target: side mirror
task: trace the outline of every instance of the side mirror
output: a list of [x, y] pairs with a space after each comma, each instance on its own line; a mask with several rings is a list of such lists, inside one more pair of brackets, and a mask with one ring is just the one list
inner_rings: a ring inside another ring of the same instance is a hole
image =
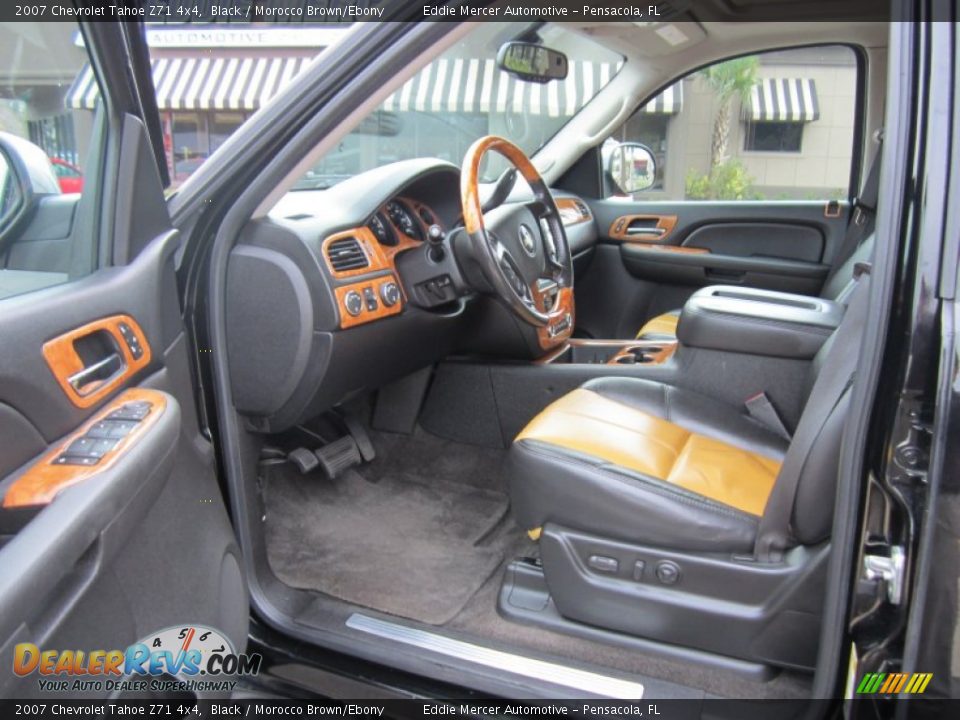
[[18, 215], [24, 202], [23, 194], [19, 180], [15, 174], [6, 154], [0, 151], [0, 236], [2, 236], [6, 227], [12, 224], [13, 219]]
[[648, 189], [654, 185], [656, 172], [656, 163], [652, 151], [644, 144], [627, 142], [619, 144], [611, 150], [607, 158], [606, 170], [614, 184], [621, 193], [628, 195]]
[[28, 221], [40, 197], [47, 195], [56, 195], [61, 193], [53, 167], [45, 152], [33, 143], [12, 134], [0, 132], [0, 247], [4, 246], [6, 240], [14, 235], [23, 223]]
[[561, 80], [566, 78], [568, 73], [568, 60], [565, 54], [534, 43], [512, 41], [506, 43], [500, 47], [496, 58], [497, 66], [502, 70], [522, 80], [543, 84], [555, 80]]

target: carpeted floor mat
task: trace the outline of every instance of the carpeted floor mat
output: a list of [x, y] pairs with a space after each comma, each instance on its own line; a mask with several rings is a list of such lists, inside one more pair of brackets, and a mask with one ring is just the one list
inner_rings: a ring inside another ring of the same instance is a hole
[[502, 563], [508, 543], [496, 529], [505, 521], [509, 503], [504, 493], [427, 476], [368, 470], [350, 471], [333, 482], [318, 475], [304, 477], [286, 465], [270, 469], [265, 485], [267, 551], [271, 568], [281, 581], [294, 587], [318, 591], [358, 605], [439, 626], [453, 618]]

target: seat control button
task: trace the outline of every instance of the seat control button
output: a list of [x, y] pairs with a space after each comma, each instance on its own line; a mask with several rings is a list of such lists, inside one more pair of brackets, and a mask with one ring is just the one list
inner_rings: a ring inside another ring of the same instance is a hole
[[589, 557], [588, 562], [588, 566], [598, 571], [606, 573], [616, 573], [619, 568], [619, 562], [614, 558], [604, 556], [594, 555]]
[[681, 574], [679, 566], [675, 563], [671, 561], [664, 560], [659, 562], [656, 567], [656, 574], [657, 578], [662, 584], [669, 585], [675, 584], [679, 581]]
[[634, 562], [633, 573], [633, 579], [638, 582], [642, 580], [645, 568], [646, 563], [642, 560], [638, 560]]

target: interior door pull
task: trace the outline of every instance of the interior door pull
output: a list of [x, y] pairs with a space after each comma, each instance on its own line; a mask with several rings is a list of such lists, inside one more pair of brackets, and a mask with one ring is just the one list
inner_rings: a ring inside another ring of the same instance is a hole
[[82, 369], [69, 377], [68, 382], [78, 394], [84, 394], [83, 389], [90, 384], [96, 382], [103, 383], [124, 370], [124, 363], [122, 358], [116, 351], [103, 359]]
[[628, 227], [626, 233], [630, 236], [652, 236], [659, 237], [665, 234], [666, 230], [664, 228], [656, 227]]

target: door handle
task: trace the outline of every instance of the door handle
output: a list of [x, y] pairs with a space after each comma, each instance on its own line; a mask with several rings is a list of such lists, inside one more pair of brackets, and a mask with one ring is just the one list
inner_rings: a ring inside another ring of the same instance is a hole
[[627, 235], [632, 237], [641, 236], [661, 237], [666, 232], [664, 228], [656, 227], [628, 227], [626, 233]]
[[67, 378], [71, 387], [81, 396], [93, 391], [97, 387], [89, 388], [85, 393], [83, 389], [93, 383], [101, 384], [110, 380], [125, 369], [124, 361], [118, 353], [114, 352], [104, 358], [80, 370]]

